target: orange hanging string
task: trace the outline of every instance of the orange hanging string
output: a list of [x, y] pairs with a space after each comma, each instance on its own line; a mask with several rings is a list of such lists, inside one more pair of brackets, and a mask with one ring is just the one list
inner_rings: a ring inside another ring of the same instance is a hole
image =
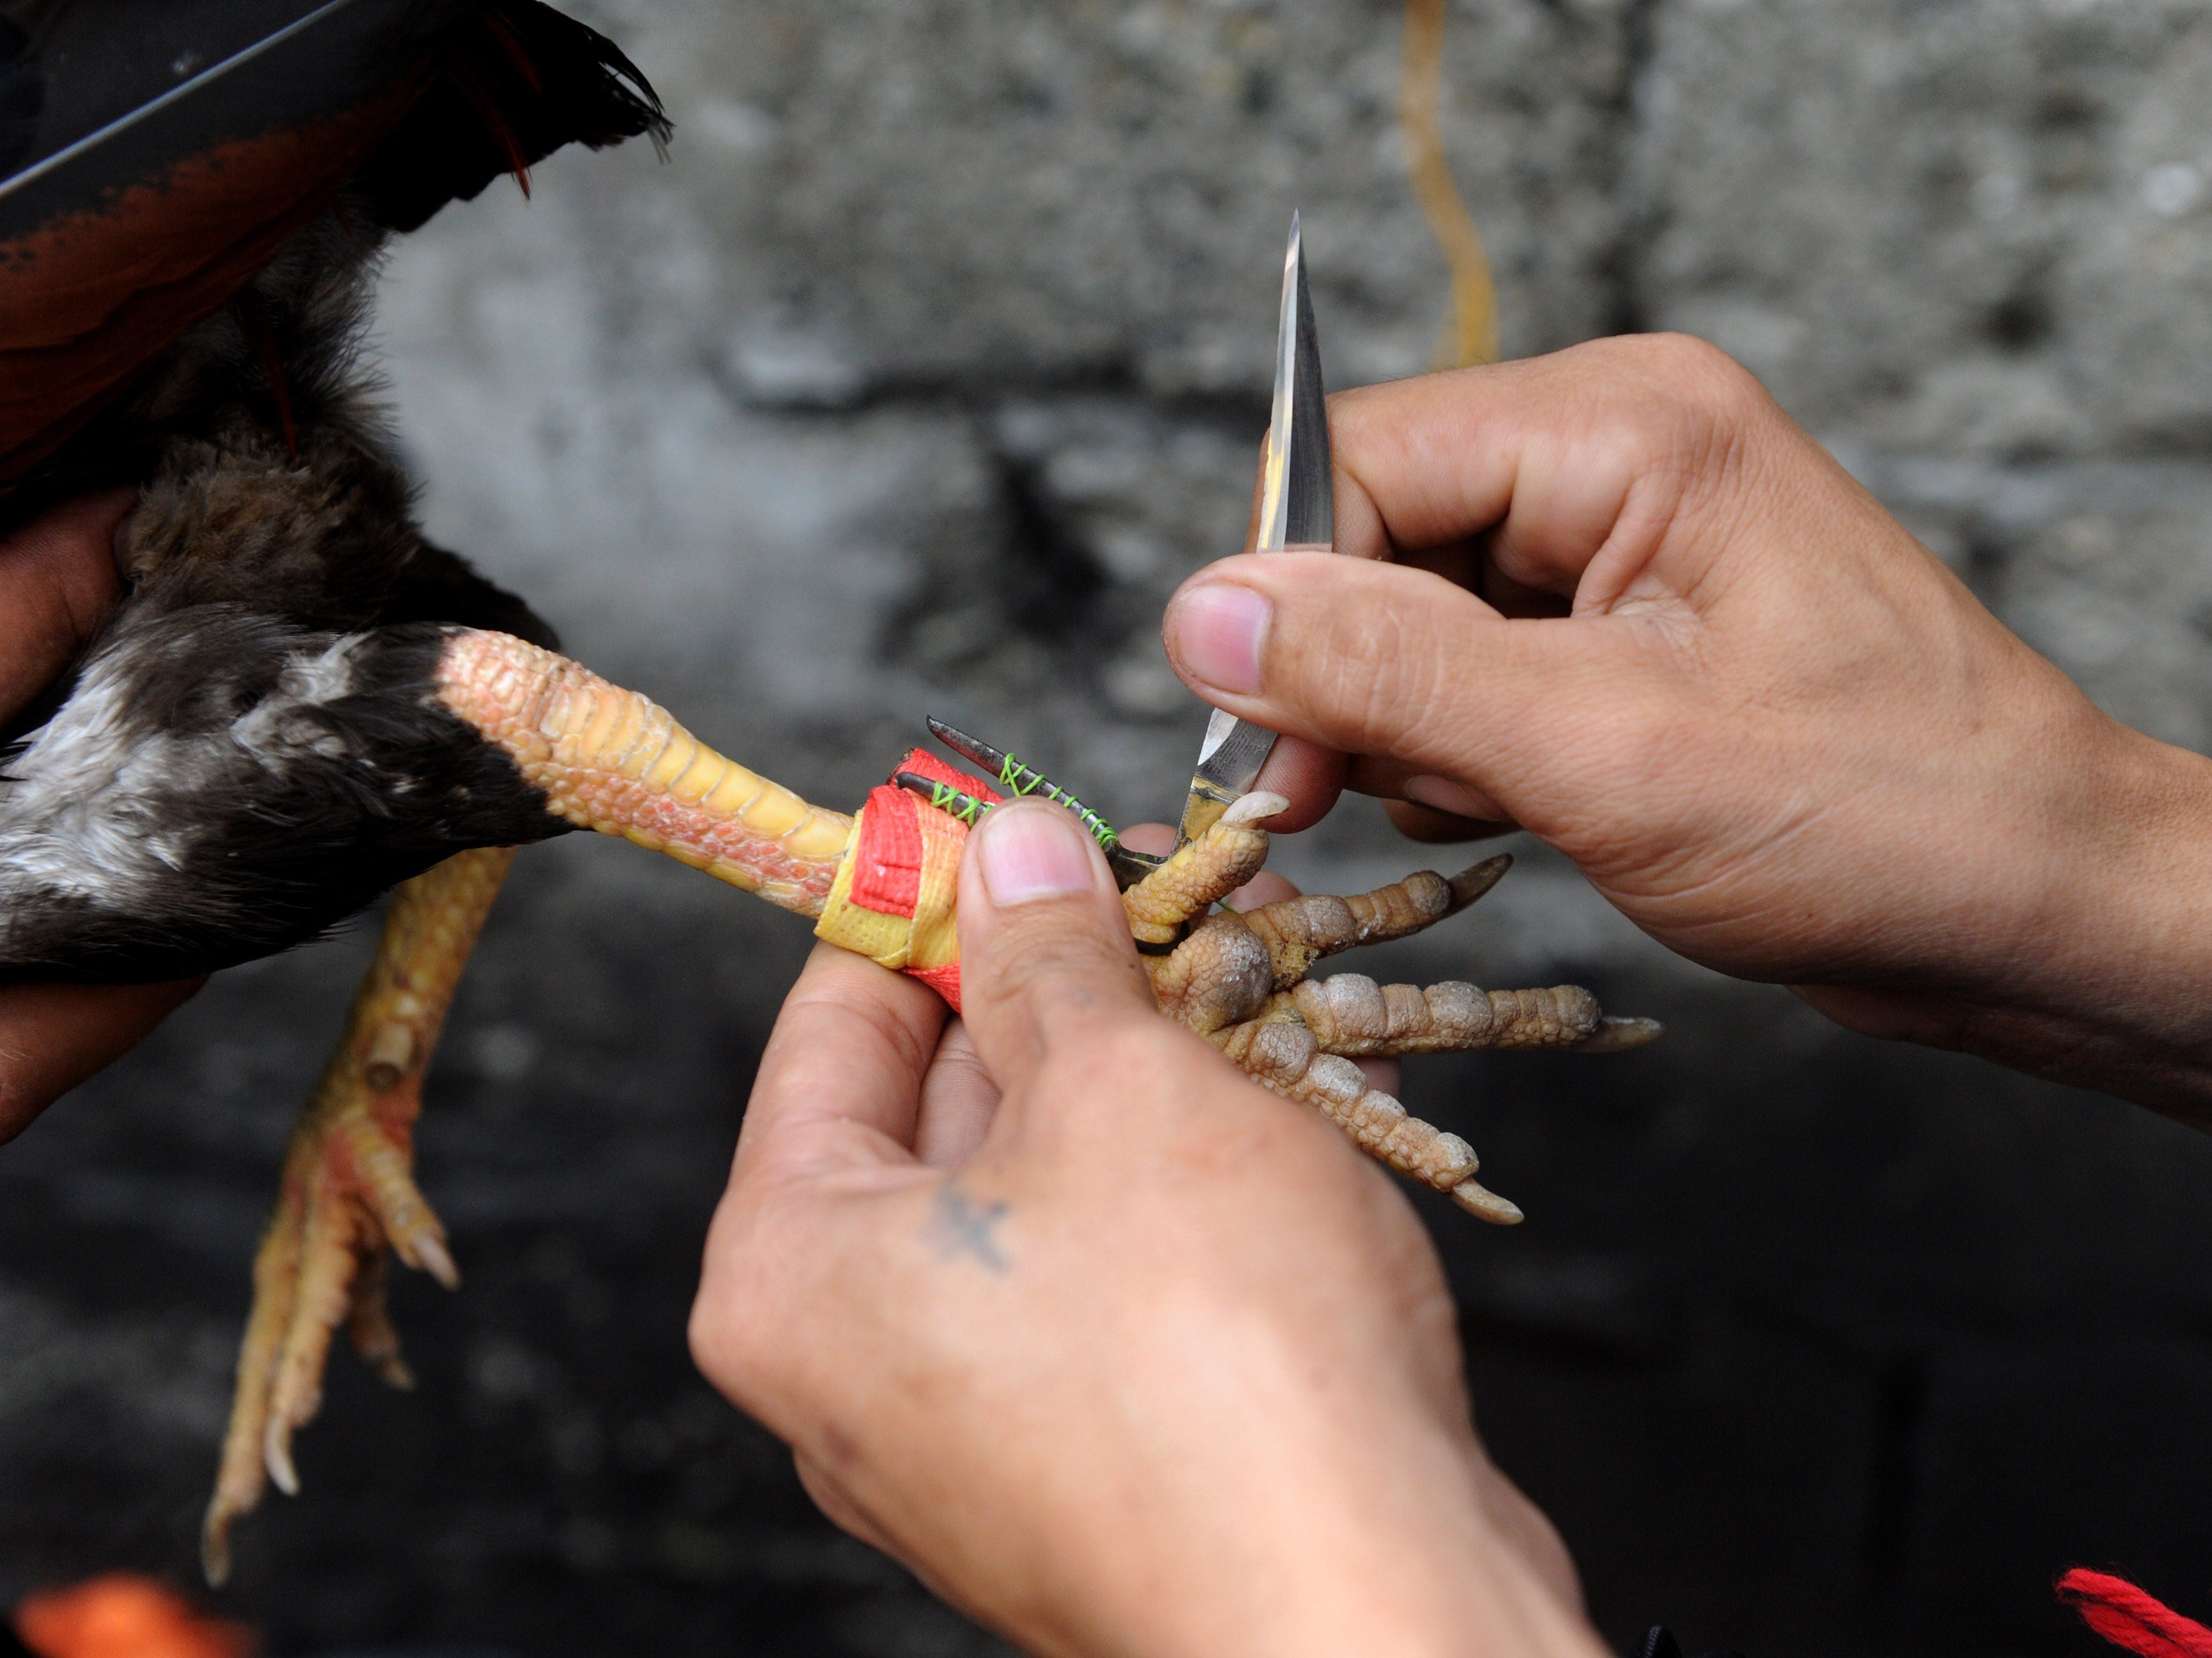
[[1447, 0], [1407, 0], [1400, 113], [1412, 186], [1451, 272], [1453, 309], [1437, 350], [1435, 367], [1449, 368], [1496, 362], [1500, 352], [1495, 281], [1480, 233], [1451, 175], [1441, 129], [1442, 57]]

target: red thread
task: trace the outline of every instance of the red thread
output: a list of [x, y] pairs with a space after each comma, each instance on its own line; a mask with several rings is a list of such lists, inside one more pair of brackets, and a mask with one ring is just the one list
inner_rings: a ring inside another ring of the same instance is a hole
[[[918, 747], [903, 757], [894, 771], [907, 771], [956, 788], [988, 804], [999, 804], [1003, 797], [979, 778], [951, 766]], [[908, 967], [905, 971], [937, 991], [957, 1015], [962, 1012], [961, 965], [957, 961], [931, 968]], [[925, 806], [920, 797], [901, 789], [919, 812]]]
[[[885, 785], [872, 790], [865, 814], [849, 893], [852, 902], [878, 913], [911, 917], [919, 901], [924, 848], [916, 815], [925, 804], [905, 789]], [[951, 767], [918, 747], [908, 752], [896, 768], [962, 790], [988, 804], [997, 804], [1001, 797], [977, 778]]]
[[2106, 1640], [2143, 1658], [2212, 1658], [2212, 1630], [2176, 1612], [2140, 1588], [2118, 1576], [2075, 1567], [2064, 1573], [2054, 1586], [2059, 1600], [2072, 1606], [2093, 1631]]
[[485, 13], [482, 20], [485, 30], [501, 47], [533, 92], [542, 94], [544, 88], [539, 71], [508, 20], [497, 11]]
[[923, 802], [904, 789], [884, 785], [872, 789], [865, 808], [849, 892], [852, 903], [878, 913], [911, 918], [918, 904], [924, 849], [916, 814]]
[[532, 192], [528, 157], [516, 135], [474, 71], [459, 62], [449, 64], [447, 73], [482, 118], [494, 139], [506, 155], [509, 169], [526, 198]]
[[271, 326], [256, 296], [249, 291], [240, 295], [237, 306], [242, 331], [255, 350], [266, 383], [273, 397], [290, 459], [297, 462], [300, 454], [295, 421], [280, 352]]

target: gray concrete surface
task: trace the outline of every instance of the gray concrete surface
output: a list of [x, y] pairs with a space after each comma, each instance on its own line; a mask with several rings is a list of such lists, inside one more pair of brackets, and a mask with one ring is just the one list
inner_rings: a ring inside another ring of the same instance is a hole
[[[833, 10], [764, 0], [611, 0], [578, 9], [626, 41], [678, 119], [675, 155], [568, 155], [435, 222], [392, 259], [377, 340], [434, 533], [532, 596], [586, 661], [658, 696], [724, 748], [833, 803], [854, 800], [934, 710], [1040, 758], [1122, 821], [1168, 812], [1202, 717], [1164, 670], [1158, 607], [1183, 574], [1239, 543], [1263, 412], [1275, 258], [1291, 206], [1304, 208], [1333, 384], [1418, 371], [1444, 316], [1446, 273], [1406, 190], [1395, 125], [1397, 8], [1322, 0], [860, 0]], [[1656, 1620], [1759, 1657], [2095, 1650], [2048, 1602], [2047, 1579], [2072, 1561], [2114, 1562], [2211, 1617], [2212, 1145], [2124, 1106], [1835, 1033], [1778, 990], [1733, 985], [1672, 960], [1535, 848], [1481, 912], [1395, 958], [1405, 975], [1583, 983], [1673, 1025], [1664, 1047], [1618, 1062], [1478, 1057], [1419, 1070], [1413, 1102], [1468, 1132], [1532, 1221], [1513, 1235], [1435, 1217], [1467, 1320], [1480, 1419], [1499, 1456], [1559, 1517], [1616, 1642]], [[2212, 730], [2212, 12], [2179, 0], [1460, 0], [1450, 10], [1446, 137], [1498, 262], [1508, 350], [1526, 355], [1619, 328], [1683, 327], [1735, 352], [2001, 613], [2124, 718], [2196, 748]], [[422, 1388], [386, 1396], [344, 1360], [301, 1455], [308, 1494], [249, 1521], [228, 1607], [265, 1624], [279, 1655], [430, 1638], [531, 1654], [963, 1654], [998, 1649], [810, 1512], [778, 1451], [689, 1372], [682, 1314], [758, 1042], [806, 942], [792, 920], [626, 847], [577, 838], [530, 853], [489, 930], [433, 1082], [421, 1164], [469, 1279], [458, 1298], [410, 1281], [397, 1298]], [[228, 975], [145, 1048], [0, 1155], [0, 1591], [124, 1562], [182, 1576], [214, 1454], [249, 1257], [288, 1115], [319, 1063], [368, 945], [360, 936]], [[1283, 851], [1301, 879], [1350, 890], [1419, 862], [1359, 807]]]

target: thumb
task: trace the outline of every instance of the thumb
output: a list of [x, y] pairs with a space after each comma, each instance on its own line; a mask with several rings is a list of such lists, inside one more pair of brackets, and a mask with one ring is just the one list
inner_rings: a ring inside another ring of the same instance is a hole
[[1464, 588], [1422, 570], [1323, 553], [1279, 553], [1225, 559], [1192, 578], [1171, 600], [1162, 630], [1176, 671], [1206, 700], [1241, 717], [1349, 754], [1392, 759], [1411, 777], [1441, 776], [1488, 791], [1506, 811], [1515, 810], [1511, 785], [1598, 708], [1632, 695], [1623, 682], [1624, 623], [1618, 618], [1509, 620]]
[[1156, 1003], [1135, 953], [1127, 919], [1103, 854], [1086, 831], [1065, 809], [1042, 802], [1024, 802], [994, 808], [968, 838], [957, 899], [963, 1015], [985, 1069], [1010, 1099], [1027, 1088], [1054, 1045], [1127, 1019], [1157, 1021]]
[[0, 719], [12, 715], [32, 701], [70, 666], [99, 628], [122, 593], [112, 542], [118, 526], [137, 498], [136, 491], [122, 490], [72, 501], [0, 537]]

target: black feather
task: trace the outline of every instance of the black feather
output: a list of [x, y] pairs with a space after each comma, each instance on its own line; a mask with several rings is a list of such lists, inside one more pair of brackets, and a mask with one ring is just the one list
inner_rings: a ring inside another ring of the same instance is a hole
[[387, 233], [570, 141], [597, 145], [669, 129], [649, 88], [611, 42], [532, 0], [499, 0], [453, 25], [447, 69], [329, 212], [306, 223], [225, 308], [186, 328], [118, 397], [38, 466], [0, 509], [0, 521], [94, 488], [128, 483], [142, 495], [118, 542], [126, 600], [63, 684], [0, 737], [0, 978], [127, 982], [180, 978], [268, 954], [319, 936], [402, 881], [465, 849], [534, 842], [568, 830], [506, 756], [443, 707], [434, 692], [438, 655], [455, 627], [492, 628], [551, 647], [554, 631], [524, 603], [422, 536], [360, 350], [376, 259]]
[[648, 82], [613, 40], [534, 0], [503, 0], [455, 31], [450, 54], [425, 95], [362, 168], [354, 183], [379, 222], [399, 232], [414, 229], [450, 201], [471, 199], [489, 184], [574, 141], [595, 149], [646, 135], [663, 151], [673, 129]]
[[18, 23], [0, 17], [0, 177], [13, 172], [33, 149], [46, 101], [46, 87], [42, 69], [32, 53], [30, 37]]
[[[284, 663], [326, 650], [339, 638], [225, 604], [129, 616], [94, 650], [125, 682], [126, 753], [137, 778], [110, 776], [94, 810], [164, 844], [136, 873], [117, 868], [100, 881], [20, 882], [0, 917], [0, 978], [137, 983], [192, 976], [274, 953], [323, 935], [393, 886], [466, 847], [531, 844], [569, 831], [506, 757], [436, 702], [430, 688], [448, 628], [420, 624], [380, 630], [363, 637], [346, 694], [286, 708], [258, 749], [234, 740], [240, 722], [278, 702]], [[56, 801], [57, 828], [83, 832], [76, 802]], [[24, 825], [0, 808], [0, 832], [21, 844]]]
[[602, 147], [641, 133], [664, 146], [671, 128], [649, 84], [611, 41], [532, 0], [0, 0], [0, 497], [21, 483], [186, 329], [228, 303], [293, 234], [352, 190], [337, 210], [367, 234], [417, 226], [448, 201], [472, 197], [503, 171], [520, 174], [568, 143]]

